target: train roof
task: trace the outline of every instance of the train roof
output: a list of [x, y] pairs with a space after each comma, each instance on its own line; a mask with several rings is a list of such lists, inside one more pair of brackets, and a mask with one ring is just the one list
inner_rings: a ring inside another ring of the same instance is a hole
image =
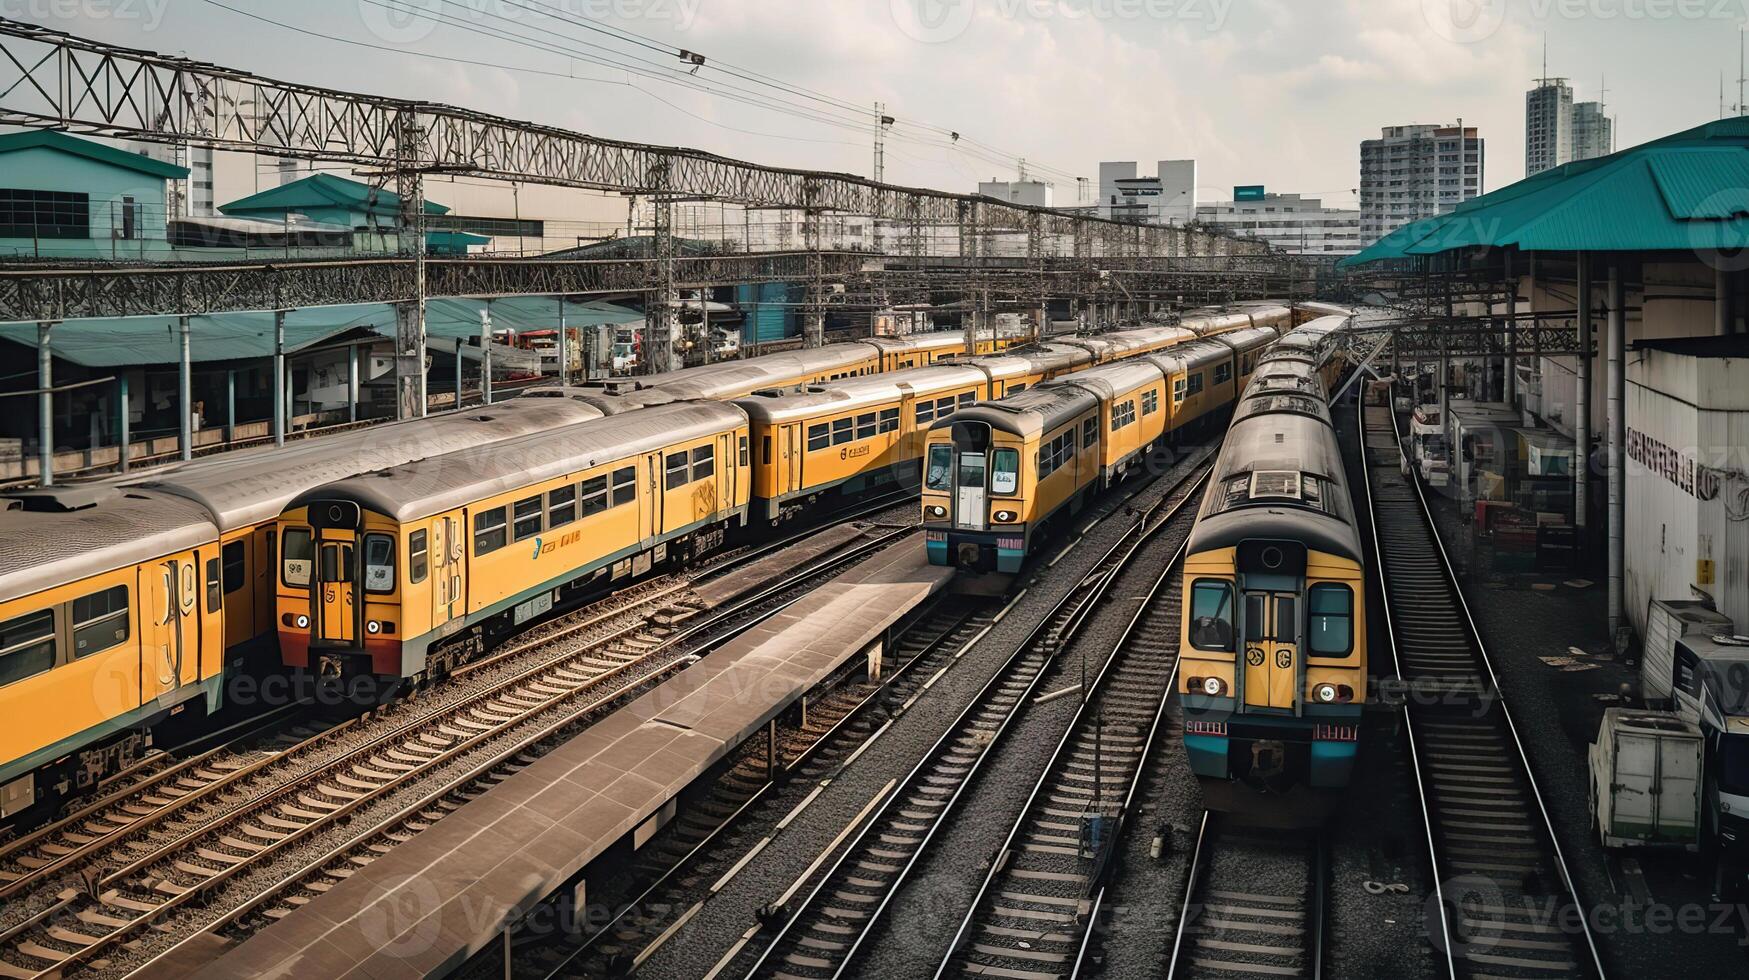
[[1242, 328], [1250, 328], [1254, 325], [1249, 313], [1218, 310], [1197, 310], [1182, 316], [1179, 324], [1203, 336], [1215, 333], [1232, 331]]
[[9, 496], [0, 512], [0, 603], [100, 573], [131, 566], [214, 542], [219, 532], [206, 512], [194, 502], [145, 490], [106, 486], [76, 486], [27, 491]]
[[1180, 326], [1168, 326], [1163, 325], [1103, 333], [1094, 338], [1117, 346], [1114, 354], [1107, 356], [1127, 357], [1137, 353], [1175, 345], [1197, 339], [1196, 331]]
[[304, 492], [287, 504], [288, 510], [316, 500], [346, 499], [398, 521], [416, 520], [540, 481], [660, 450], [677, 442], [742, 426], [746, 417], [733, 405], [712, 401], [699, 401], [660, 406], [611, 418], [580, 423], [498, 444], [416, 461], [331, 483]]
[[1073, 386], [1050, 385], [1037, 387], [994, 401], [984, 401], [958, 410], [950, 416], [936, 421], [931, 429], [945, 428], [959, 422], [983, 422], [993, 429], [1029, 438], [1035, 438], [1074, 419], [1097, 406], [1097, 399], [1084, 389]]
[[966, 334], [963, 330], [931, 331], [898, 336], [878, 336], [867, 338], [866, 342], [889, 352], [933, 351], [957, 349], [966, 349]]
[[1119, 361], [1095, 367], [1049, 382], [1047, 387], [1076, 386], [1103, 396], [1107, 400], [1122, 396], [1140, 387], [1159, 383], [1162, 379], [1162, 372], [1158, 366], [1144, 359]]
[[1189, 547], [1195, 552], [1234, 546], [1245, 539], [1277, 537], [1304, 541], [1312, 549], [1361, 561], [1362, 554], [1348, 499], [1342, 459], [1334, 430], [1325, 422], [1300, 412], [1271, 412], [1235, 417], [1220, 451]]
[[1204, 367], [1230, 360], [1234, 354], [1231, 347], [1213, 340], [1209, 339], [1177, 345], [1171, 348], [1146, 355], [1145, 359], [1152, 362], [1167, 375], [1197, 370]]
[[560, 427], [601, 418], [605, 413], [586, 402], [560, 398], [516, 399], [490, 406], [372, 426], [275, 446], [227, 453], [161, 473], [152, 472], [127, 484], [190, 500], [205, 508], [222, 532], [274, 519], [292, 498], [307, 489], [366, 472], [510, 440]]
[[1273, 327], [1248, 327], [1222, 333], [1212, 338], [1218, 342], [1228, 344], [1238, 350], [1247, 352], [1272, 343], [1279, 339], [1280, 333]]
[[772, 387], [797, 378], [837, 369], [854, 367], [876, 356], [877, 348], [870, 343], [853, 342], [830, 344], [815, 348], [804, 348], [745, 359], [698, 366], [647, 376], [593, 382], [581, 387], [619, 394], [646, 389], [667, 389], [682, 397], [716, 399], [739, 397], [761, 388]]
[[1081, 346], [1053, 342], [1028, 344], [1009, 348], [1000, 353], [990, 354], [949, 362], [983, 365], [996, 377], [1010, 377], [1035, 373], [1052, 373], [1091, 364], [1093, 359], [1089, 351]]
[[987, 377], [984, 371], [969, 362], [957, 364], [940, 364], [815, 385], [760, 390], [732, 401], [752, 418], [766, 423], [779, 423], [812, 417], [824, 411], [844, 411], [895, 402], [901, 397], [902, 386], [907, 386], [921, 397], [929, 397], [944, 389], [983, 383]]

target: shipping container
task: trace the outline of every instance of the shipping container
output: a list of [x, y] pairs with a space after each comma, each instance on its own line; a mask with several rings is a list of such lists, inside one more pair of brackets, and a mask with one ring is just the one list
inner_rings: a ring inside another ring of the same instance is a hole
[[1606, 710], [1596, 740], [1589, 749], [1590, 793], [1593, 827], [1603, 847], [1660, 846], [1698, 850], [1702, 799], [1703, 740], [1699, 727], [1668, 712], [1613, 707]]

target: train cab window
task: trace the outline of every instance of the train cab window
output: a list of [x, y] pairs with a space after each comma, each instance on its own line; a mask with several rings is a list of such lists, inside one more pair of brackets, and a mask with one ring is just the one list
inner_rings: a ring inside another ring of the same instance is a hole
[[0, 685], [8, 684], [49, 670], [54, 666], [56, 657], [56, 634], [53, 610], [45, 609], [0, 623]]
[[[567, 485], [550, 490], [547, 495], [547, 528], [555, 528], [570, 524], [577, 519], [577, 486]], [[605, 498], [605, 479], [597, 478], [595, 482], [601, 483], [599, 492]]]
[[205, 564], [206, 588], [206, 604], [208, 613], [218, 613], [222, 606], [222, 581], [221, 564], [219, 558], [207, 559]]
[[542, 496], [536, 496], [515, 501], [513, 505], [513, 540], [519, 541], [538, 535], [542, 531], [543, 505]]
[[762, 436], [761, 443], [761, 456], [763, 465], [770, 465], [773, 461], [773, 447], [772, 436]]
[[1285, 641], [1293, 641], [1297, 639], [1297, 596], [1277, 595], [1275, 599], [1275, 607], [1273, 613], [1273, 625], [1274, 639]]
[[854, 433], [854, 420], [849, 417], [834, 420], [831, 424], [832, 430], [832, 441], [834, 445], [846, 443], [852, 440]]
[[688, 454], [684, 451], [670, 454], [665, 458], [665, 472], [664, 487], [668, 490], [672, 490], [684, 485], [688, 482]]
[[926, 487], [931, 490], [944, 491], [951, 489], [952, 447], [944, 442], [929, 446], [926, 473]]
[[321, 563], [321, 577], [324, 582], [354, 582], [353, 565], [353, 550], [351, 546], [329, 542], [322, 545], [319, 551], [319, 556]]
[[386, 534], [368, 534], [364, 540], [364, 584], [367, 592], [380, 593], [392, 593], [395, 587], [394, 539]]
[[[507, 543], [506, 510], [501, 506], [474, 515], [474, 552], [476, 556], [481, 556], [505, 547]], [[288, 534], [288, 548], [290, 543]]]
[[611, 498], [609, 506], [617, 506], [634, 501], [636, 497], [636, 472], [635, 467], [624, 467], [613, 472], [611, 479]]
[[1091, 448], [1097, 444], [1099, 434], [1097, 417], [1090, 417], [1083, 423], [1082, 448]]
[[223, 593], [229, 594], [243, 588], [246, 583], [246, 545], [244, 541], [238, 540], [224, 545], [221, 550]]
[[691, 480], [696, 481], [714, 476], [714, 446], [706, 445], [693, 448], [691, 452]]
[[1141, 397], [1142, 413], [1144, 416], [1152, 414], [1158, 411], [1158, 392], [1150, 390], [1144, 392]]
[[1252, 643], [1264, 640], [1269, 638], [1267, 614], [1267, 594], [1247, 593], [1245, 597], [1245, 615], [1244, 632], [1246, 642]]
[[600, 476], [583, 481], [579, 486], [581, 506], [581, 516], [586, 518], [609, 509], [609, 481], [607, 476]]
[[1199, 580], [1193, 583], [1191, 601], [1191, 644], [1198, 649], [1214, 651], [1233, 651], [1233, 589], [1231, 583], [1214, 580]]
[[815, 451], [827, 448], [831, 445], [831, 436], [828, 424], [821, 423], [810, 426], [808, 430], [808, 451]]
[[856, 439], [860, 440], [873, 437], [877, 432], [877, 413], [865, 413], [856, 417]]
[[1353, 592], [1347, 585], [1323, 583], [1311, 586], [1308, 596], [1309, 609], [1308, 644], [1310, 653], [1325, 656], [1345, 656], [1350, 652], [1352, 644]]
[[309, 585], [313, 558], [313, 544], [311, 531], [304, 529], [292, 528], [285, 531], [283, 537], [283, 548], [282, 579], [287, 586], [304, 587]]
[[121, 643], [129, 637], [128, 588], [123, 584], [73, 600], [72, 608], [73, 624], [73, 657], [80, 658]]
[[992, 468], [990, 486], [991, 492], [995, 494], [1014, 494], [1018, 487], [1019, 452], [1015, 449], [996, 449], [992, 455]]
[[881, 411], [879, 415], [879, 432], [884, 433], [895, 431], [899, 428], [899, 409], [887, 409]]
[[411, 584], [419, 584], [426, 580], [429, 570], [429, 532], [422, 529], [410, 533], [408, 540], [409, 564], [409, 580]]

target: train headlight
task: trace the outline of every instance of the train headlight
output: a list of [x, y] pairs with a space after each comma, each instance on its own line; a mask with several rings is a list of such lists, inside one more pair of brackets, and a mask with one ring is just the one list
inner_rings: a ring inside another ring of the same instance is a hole
[[1217, 677], [1207, 677], [1202, 680], [1202, 689], [1205, 694], [1209, 696], [1218, 696], [1224, 691], [1224, 685], [1221, 679]]
[[1017, 516], [1016, 512], [1009, 510], [1001, 510], [995, 512], [994, 517], [997, 522], [1013, 522]]
[[367, 622], [366, 627], [367, 632], [374, 635], [380, 633], [381, 629], [381, 624], [377, 621], [372, 620]]
[[1338, 695], [1335, 685], [1327, 683], [1317, 685], [1315, 689], [1316, 696], [1319, 701], [1327, 704], [1336, 702]]
[[307, 629], [310, 624], [310, 620], [308, 616], [303, 614], [296, 615], [295, 624], [297, 629]]
[[943, 518], [947, 516], [947, 512], [946, 508], [939, 505], [931, 505], [926, 508], [928, 516], [936, 518]]

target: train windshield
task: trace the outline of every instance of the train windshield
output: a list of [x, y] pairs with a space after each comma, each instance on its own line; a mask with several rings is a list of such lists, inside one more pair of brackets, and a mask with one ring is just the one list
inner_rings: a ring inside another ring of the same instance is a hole
[[1200, 649], [1232, 651], [1234, 634], [1233, 625], [1234, 606], [1232, 585], [1224, 581], [1200, 580], [1194, 583], [1192, 591], [1192, 645]]
[[991, 491], [997, 494], [1012, 494], [1018, 489], [1019, 452], [1013, 449], [996, 449], [992, 455]]
[[937, 444], [929, 447], [926, 471], [926, 487], [931, 490], [945, 491], [951, 489], [952, 449], [949, 444]]
[[1749, 796], [1749, 734], [1727, 734], [1719, 741], [1718, 763], [1719, 787], [1722, 792], [1738, 796]]

